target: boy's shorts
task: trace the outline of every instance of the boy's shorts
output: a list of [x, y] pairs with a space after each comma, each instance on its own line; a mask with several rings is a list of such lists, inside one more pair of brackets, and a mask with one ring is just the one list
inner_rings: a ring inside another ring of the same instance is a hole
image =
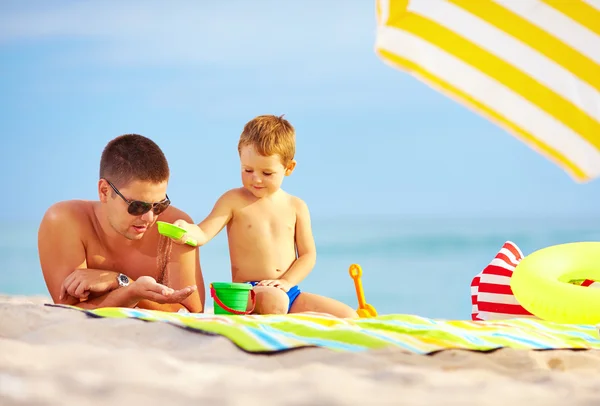
[[[288, 295], [289, 301], [288, 312], [289, 312], [292, 306], [292, 305], [299, 295], [300, 295], [301, 291], [298, 286], [299, 285], [294, 285], [296, 286], [291, 287], [287, 293], [286, 291], [287, 297]], [[253, 287], [257, 285], [260, 281], [253, 281], [249, 282], [246, 282], [252, 285]]]

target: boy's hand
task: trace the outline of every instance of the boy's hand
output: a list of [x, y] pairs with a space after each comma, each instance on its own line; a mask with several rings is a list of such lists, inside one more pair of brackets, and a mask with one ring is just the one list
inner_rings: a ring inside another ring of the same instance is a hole
[[288, 292], [293, 286], [287, 281], [284, 279], [279, 279], [275, 280], [265, 280], [261, 281], [256, 285], [259, 286], [270, 286], [282, 289], [284, 292]]
[[189, 231], [189, 227], [191, 224], [186, 221], [182, 219], [179, 219], [174, 222], [173, 221], [173, 225]]
[[187, 231], [179, 240], [174, 239], [172, 240], [178, 244], [185, 244], [187, 239], [189, 238], [189, 234], [191, 226], [194, 226], [183, 219], [179, 219], [174, 222], [173, 221], [173, 225], [181, 228]]

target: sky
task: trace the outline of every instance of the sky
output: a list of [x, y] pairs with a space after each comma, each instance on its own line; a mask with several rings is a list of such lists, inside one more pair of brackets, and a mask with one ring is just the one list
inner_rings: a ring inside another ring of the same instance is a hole
[[375, 2], [362, 0], [330, 0], [311, 7], [307, 1], [243, 1], [85, 1], [3, 0], [0, 4], [0, 179], [6, 190], [0, 220], [37, 223], [50, 204], [65, 199], [96, 199], [99, 161], [102, 149], [109, 140], [124, 133], [141, 133], [157, 142], [168, 158], [172, 174], [168, 192], [173, 203], [200, 222], [223, 192], [241, 184], [236, 142], [245, 123], [258, 114], [284, 114], [297, 129], [297, 169], [284, 183], [284, 189], [306, 200], [314, 217], [383, 215], [401, 217], [466, 217], [597, 216], [600, 191], [597, 181], [579, 185], [557, 166], [490, 122], [434, 90], [407, 73], [388, 66], [375, 54]]

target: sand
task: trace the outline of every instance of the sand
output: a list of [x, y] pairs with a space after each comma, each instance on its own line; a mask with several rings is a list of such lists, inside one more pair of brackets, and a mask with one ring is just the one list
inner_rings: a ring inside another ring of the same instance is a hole
[[247, 354], [223, 338], [194, 333], [163, 323], [150, 323], [137, 320], [93, 319], [80, 312], [42, 306], [48, 298], [0, 296], [0, 405], [177, 405], [181, 404], [224, 405], [477, 405], [600, 405], [600, 351], [528, 351], [505, 349], [489, 353], [450, 350], [427, 356], [413, 354], [397, 349], [356, 353], [340, 353], [318, 348], [302, 349], [271, 355]]

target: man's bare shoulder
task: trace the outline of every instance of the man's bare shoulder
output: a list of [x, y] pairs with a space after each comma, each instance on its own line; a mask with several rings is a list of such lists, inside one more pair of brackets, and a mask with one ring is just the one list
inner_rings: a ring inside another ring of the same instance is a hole
[[193, 221], [190, 215], [184, 211], [172, 205], [160, 215], [159, 220], [171, 223], [179, 219], [182, 219], [188, 222], [193, 222]]
[[50, 206], [45, 213], [42, 222], [44, 224], [67, 226], [72, 227], [87, 223], [93, 214], [96, 202], [83, 200], [69, 200], [58, 202]]
[[72, 245], [77, 241], [87, 241], [94, 232], [94, 206], [100, 202], [77, 200], [69, 200], [56, 203], [49, 207], [45, 213], [39, 226], [38, 233], [38, 241], [42, 244], [61, 244], [68, 240]]

